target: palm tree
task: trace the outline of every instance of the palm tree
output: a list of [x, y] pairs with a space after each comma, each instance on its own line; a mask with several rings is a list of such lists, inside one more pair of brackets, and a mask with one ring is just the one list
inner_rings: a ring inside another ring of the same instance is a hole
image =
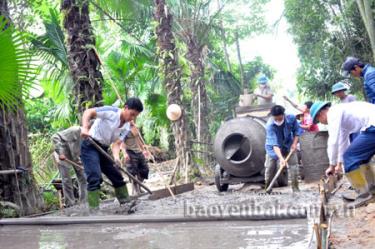
[[30, 57], [28, 53], [24, 48], [23, 39], [21, 34], [16, 32], [15, 28], [10, 23], [7, 0], [0, 0], [0, 43], [2, 47], [0, 51], [0, 82], [1, 86], [0, 93], [0, 151], [2, 151], [0, 158], [0, 205], [6, 203], [12, 203], [19, 208], [19, 215], [25, 215], [34, 213], [42, 208], [43, 203], [32, 173], [32, 167], [31, 158], [28, 146], [28, 141], [25, 117], [23, 106], [22, 95], [29, 84], [30, 75], [33, 71], [30, 67]]
[[[212, 27], [212, 22], [215, 16], [209, 14], [209, 0], [204, 3], [198, 0], [190, 1], [183, 1], [179, 0], [175, 2], [173, 13], [177, 16], [174, 27], [179, 38], [186, 44], [187, 48], [186, 58], [190, 63], [190, 87], [192, 94], [192, 99], [191, 108], [193, 115], [193, 120], [196, 128], [195, 131], [199, 149], [202, 151], [210, 151], [209, 146], [211, 139], [208, 122], [209, 118], [209, 101], [206, 90], [206, 83], [204, 78], [205, 74], [205, 67], [204, 63], [207, 53], [207, 49], [209, 32]], [[209, 163], [208, 157], [204, 155], [200, 157], [204, 159], [205, 163]]]
[[[157, 22], [156, 32], [157, 38], [157, 44], [159, 48], [159, 54], [161, 67], [164, 73], [164, 82], [167, 93], [168, 100], [168, 104], [177, 104], [182, 106], [181, 96], [182, 98], [181, 73], [181, 69], [178, 63], [178, 55], [172, 31], [172, 21], [173, 17], [166, 7], [165, 0], [154, 0], [155, 6], [155, 19]], [[176, 165], [181, 165], [185, 167], [185, 172], [187, 172], [188, 166], [191, 162], [191, 150], [189, 142], [188, 125], [186, 113], [184, 112], [180, 119], [172, 123], [172, 127], [175, 139], [176, 153], [177, 162]]]
[[102, 89], [103, 77], [100, 71], [101, 62], [95, 48], [95, 37], [93, 33], [89, 13], [89, 0], [63, 0], [61, 7], [64, 17], [64, 25], [67, 35], [68, 61], [71, 75], [75, 84], [74, 89], [75, 104], [79, 116], [89, 107], [102, 105]]
[[64, 34], [60, 24], [59, 12], [55, 9], [50, 8], [48, 15], [45, 16], [43, 21], [46, 32], [39, 36], [31, 36], [30, 40], [33, 45], [31, 50], [35, 56], [39, 58], [43, 63], [39, 67], [40, 74], [42, 77], [40, 81], [42, 86], [45, 91], [45, 95], [53, 100], [54, 104], [54, 109], [53, 111], [54, 119], [58, 120], [65, 124], [71, 124], [76, 123], [76, 115], [74, 115], [74, 103], [70, 97], [73, 95], [74, 83], [69, 70], [68, 53], [65, 44]]
[[[164, 74], [164, 84], [167, 94], [167, 100], [168, 104], [176, 103], [182, 106], [182, 88], [180, 80], [181, 76], [181, 70], [178, 64], [178, 55], [174, 41], [172, 30], [172, 15], [164, 8], [166, 7], [165, 0], [154, 0], [154, 17], [158, 24], [156, 30], [159, 61]], [[135, 31], [146, 24], [148, 25], [151, 16], [150, 9], [151, 0], [140, 0], [136, 1], [132, 0], [122, 1], [121, 2], [113, 1], [96, 0], [91, 2], [98, 10], [102, 14], [119, 25], [124, 31], [131, 30], [131, 26], [135, 26]], [[192, 163], [191, 148], [189, 142], [188, 125], [187, 116], [183, 115], [181, 119], [172, 123], [172, 129], [175, 140], [177, 165], [181, 165], [186, 168]], [[146, 54], [149, 54], [149, 48], [143, 44], [140, 40], [133, 35], [132, 40], [139, 41], [137, 47]], [[149, 97], [147, 102], [151, 102], [152, 98]], [[123, 70], [115, 70], [120, 73]], [[131, 20], [131, 25], [128, 24], [129, 20]], [[117, 68], [122, 64], [118, 64]], [[120, 18], [124, 21], [119, 21]], [[133, 34], [138, 32], [132, 32]], [[131, 46], [129, 43], [127, 46]]]

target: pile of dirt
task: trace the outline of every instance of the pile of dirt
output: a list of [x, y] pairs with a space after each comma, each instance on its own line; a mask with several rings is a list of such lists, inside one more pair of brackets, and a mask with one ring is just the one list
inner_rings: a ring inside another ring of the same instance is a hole
[[375, 224], [375, 203], [371, 203], [366, 206], [358, 208], [352, 211], [345, 210], [345, 203], [340, 197], [342, 193], [348, 189], [349, 185], [348, 183], [345, 183], [335, 196], [334, 201], [335, 205], [342, 207], [337, 216], [333, 217], [332, 228], [332, 234], [330, 240], [332, 244], [332, 248], [348, 249], [357, 248], [366, 249], [370, 249], [374, 248], [375, 240], [375, 234], [374, 230]]

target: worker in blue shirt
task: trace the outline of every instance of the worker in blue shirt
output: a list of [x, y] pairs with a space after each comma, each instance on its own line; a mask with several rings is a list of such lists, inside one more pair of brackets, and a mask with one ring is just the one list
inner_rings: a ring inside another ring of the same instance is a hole
[[[286, 186], [288, 183], [288, 171], [290, 175], [293, 191], [299, 191], [298, 184], [298, 164], [296, 154], [295, 152], [297, 148], [298, 140], [300, 133], [300, 128], [295, 115], [285, 114], [285, 108], [279, 105], [275, 105], [271, 110], [271, 114], [272, 116], [267, 123], [266, 130], [266, 140], [265, 147], [266, 151], [265, 174], [265, 183], [267, 188], [277, 171], [278, 167], [282, 167], [289, 164], [288, 170], [283, 172], [277, 182], [279, 186]], [[286, 158], [289, 153], [293, 153], [292, 154], [288, 162]]]
[[373, 104], [375, 104], [375, 67], [369, 64], [364, 64], [360, 59], [353, 57], [347, 57], [345, 61], [342, 65], [342, 74], [344, 77], [348, 77], [350, 75], [357, 78], [363, 78], [364, 82], [364, 88], [366, 93], [366, 97], [367, 101]]

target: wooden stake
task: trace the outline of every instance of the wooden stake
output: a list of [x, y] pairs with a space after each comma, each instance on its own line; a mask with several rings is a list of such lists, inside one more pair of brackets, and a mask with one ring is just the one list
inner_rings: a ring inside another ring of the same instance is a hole
[[317, 245], [317, 249], [322, 249], [321, 246], [321, 240], [320, 233], [319, 229], [318, 224], [315, 223], [314, 225], [314, 229], [316, 237]]

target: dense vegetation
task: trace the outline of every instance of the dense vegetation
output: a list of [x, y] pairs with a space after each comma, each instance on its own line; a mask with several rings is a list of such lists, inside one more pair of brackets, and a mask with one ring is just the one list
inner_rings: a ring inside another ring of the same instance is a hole
[[[269, 32], [264, 15], [268, 0], [0, 0], [0, 45], [0, 81], [0, 122], [1, 150], [9, 152], [10, 157], [0, 158], [0, 169], [14, 169], [20, 165], [33, 170], [35, 179], [40, 186], [46, 187], [57, 171], [50, 157], [52, 149], [50, 138], [54, 132], [79, 123], [79, 117], [86, 108], [103, 105], [122, 105], [128, 96], [139, 96], [145, 104], [145, 111], [137, 121], [147, 143], [173, 151], [182, 165], [191, 165], [191, 176], [198, 176], [202, 173], [209, 173], [212, 159], [208, 156], [211, 149], [212, 138], [222, 121], [232, 115], [240, 94], [244, 88], [254, 89], [256, 85], [255, 78], [262, 72], [272, 79], [276, 71], [257, 57], [246, 63], [241, 63], [241, 50], [237, 45], [240, 40]], [[375, 56], [374, 25], [372, 13], [373, 2], [364, 0], [313, 0], [284, 0], [285, 16], [290, 26], [289, 30], [297, 45], [301, 66], [298, 70], [298, 93], [308, 99], [331, 98], [329, 88], [340, 79], [340, 66], [346, 55], [355, 55], [370, 63]], [[184, 107], [184, 118], [172, 124], [166, 117], [166, 107], [172, 103], [177, 103]], [[16, 182], [9, 176], [2, 184], [13, 186], [1, 193], [1, 198], [19, 203], [27, 192], [18, 186], [19, 198], [8, 196]], [[352, 92], [363, 98], [361, 83], [351, 80]], [[236, 47], [236, 61], [228, 53], [228, 47]], [[32, 155], [33, 163], [29, 160], [29, 151]]]

